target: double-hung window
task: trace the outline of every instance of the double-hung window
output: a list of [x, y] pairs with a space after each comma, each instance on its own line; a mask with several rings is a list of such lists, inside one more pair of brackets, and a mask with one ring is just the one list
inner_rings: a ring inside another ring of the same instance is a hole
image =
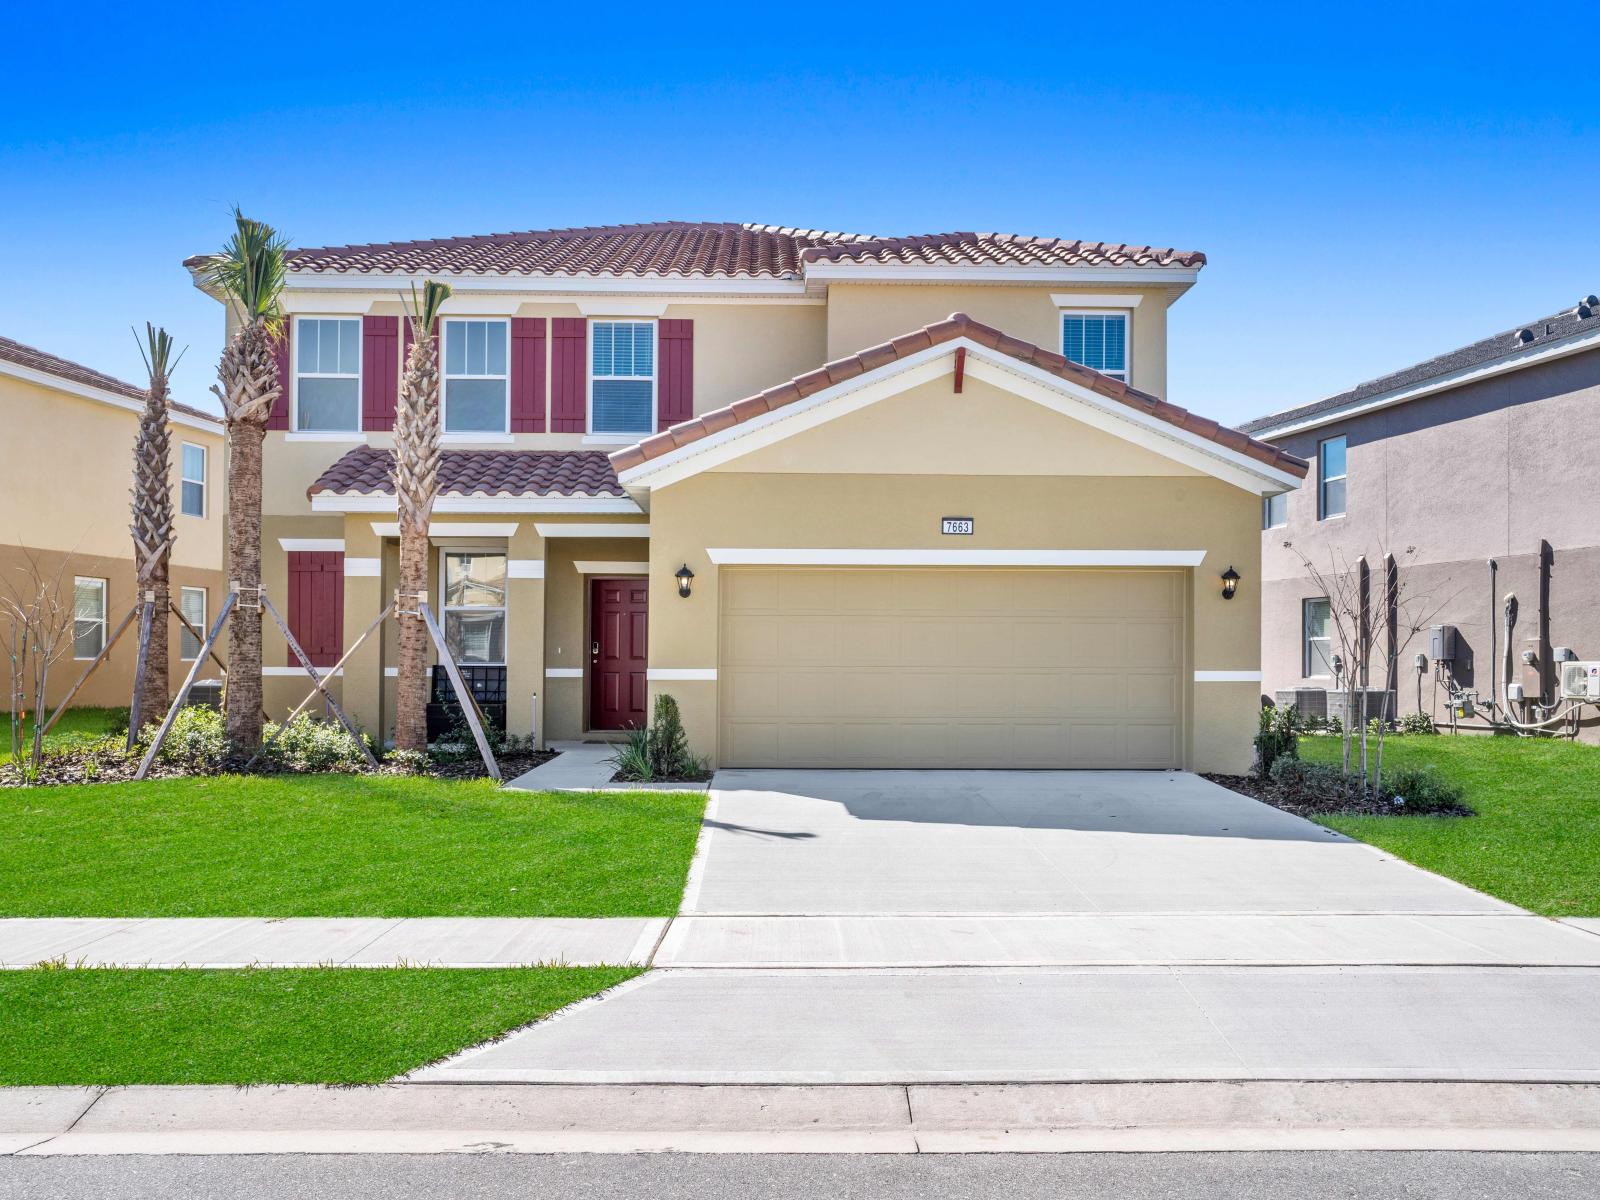
[[301, 317], [295, 323], [296, 365], [295, 394], [295, 430], [302, 432], [360, 432], [360, 396], [361, 319]]
[[180, 445], [180, 511], [185, 515], [204, 518], [206, 512], [207, 451], [205, 447], [185, 442]]
[[445, 616], [445, 636], [447, 645], [459, 664], [503, 665], [505, 661], [507, 559], [503, 553], [493, 552], [444, 550], [442, 554], [442, 606]]
[[452, 319], [444, 321], [444, 377], [443, 432], [448, 433], [506, 433], [508, 429], [508, 348], [509, 326], [505, 319]]
[[1303, 601], [1303, 673], [1306, 678], [1333, 677], [1331, 639], [1331, 614], [1330, 601], [1326, 598], [1314, 598]]
[[96, 658], [104, 648], [106, 639], [107, 582], [104, 578], [74, 577], [74, 659], [86, 660]]
[[590, 325], [591, 358], [590, 409], [590, 432], [598, 434], [648, 434], [654, 431], [656, 404], [656, 325], [648, 321], [593, 321]]
[[1262, 506], [1262, 528], [1266, 530], [1281, 527], [1287, 524], [1287, 514], [1288, 492], [1264, 498]]
[[1092, 368], [1108, 376], [1126, 382], [1129, 374], [1128, 331], [1129, 322], [1128, 313], [1086, 313], [1070, 312], [1062, 314], [1062, 354], [1069, 360]]
[[1346, 514], [1347, 489], [1347, 439], [1343, 436], [1323, 440], [1320, 444], [1318, 457], [1319, 469], [1319, 520]]
[[198, 657], [202, 646], [201, 636], [206, 632], [207, 610], [207, 592], [205, 588], [195, 587], [181, 587], [180, 592], [180, 611], [184, 619], [199, 635], [186, 626], [180, 626], [180, 658], [185, 661], [191, 661]]

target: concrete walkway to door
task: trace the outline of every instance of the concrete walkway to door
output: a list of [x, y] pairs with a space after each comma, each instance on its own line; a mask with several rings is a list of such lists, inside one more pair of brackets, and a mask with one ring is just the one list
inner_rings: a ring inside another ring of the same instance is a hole
[[647, 976], [523, 1032], [419, 1072], [417, 1080], [738, 1083], [986, 1082], [1157, 1079], [1600, 1079], [1600, 936], [1532, 915], [1191, 775], [1174, 773], [725, 771], [716, 776], [688, 891]]

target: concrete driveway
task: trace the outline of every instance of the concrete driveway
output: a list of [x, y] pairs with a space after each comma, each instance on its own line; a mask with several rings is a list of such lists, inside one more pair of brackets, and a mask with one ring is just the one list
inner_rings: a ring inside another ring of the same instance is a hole
[[736, 1083], [819, 1083], [1175, 1079], [1600, 1079], [1600, 936], [1534, 916], [1191, 775], [1176, 773], [727, 771], [716, 776], [685, 902], [653, 959], [663, 969], [523, 1032], [417, 1073], [419, 1080]]

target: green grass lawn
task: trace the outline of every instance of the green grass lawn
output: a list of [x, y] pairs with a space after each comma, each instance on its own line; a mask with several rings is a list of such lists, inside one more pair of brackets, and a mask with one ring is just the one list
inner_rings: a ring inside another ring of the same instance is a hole
[[[73, 708], [66, 712], [46, 736], [46, 747], [62, 748], [77, 740], [91, 740], [110, 732], [114, 710], [102, 708]], [[12, 759], [10, 713], [0, 710], [0, 763]], [[25, 756], [31, 743], [35, 721], [30, 713], [23, 721]]]
[[222, 777], [0, 790], [0, 916], [667, 916], [677, 911], [705, 800], [702, 793], [538, 793], [498, 789], [487, 781], [456, 782], [414, 777], [328, 775], [324, 776]]
[[515, 1028], [638, 974], [634, 968], [619, 968], [150, 970], [146, 969], [32, 969], [0, 973], [0, 1085], [73, 1085], [251, 1083], [376, 1083]]
[[[1530, 910], [1550, 916], [1600, 916], [1600, 748], [1561, 740], [1439, 735], [1388, 738], [1384, 767], [1428, 767], [1464, 788], [1466, 801], [1479, 814], [1469, 818], [1336, 816], [1322, 819], [1324, 824], [1379, 847], [1403, 859]], [[1302, 758], [1337, 764], [1340, 754], [1339, 738], [1311, 737], [1300, 740]]]

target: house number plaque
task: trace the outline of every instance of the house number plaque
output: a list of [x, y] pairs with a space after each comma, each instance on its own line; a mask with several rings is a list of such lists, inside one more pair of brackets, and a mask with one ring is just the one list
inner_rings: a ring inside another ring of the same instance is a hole
[[941, 534], [946, 535], [972, 535], [974, 531], [974, 519], [970, 517], [943, 517], [941, 524]]

